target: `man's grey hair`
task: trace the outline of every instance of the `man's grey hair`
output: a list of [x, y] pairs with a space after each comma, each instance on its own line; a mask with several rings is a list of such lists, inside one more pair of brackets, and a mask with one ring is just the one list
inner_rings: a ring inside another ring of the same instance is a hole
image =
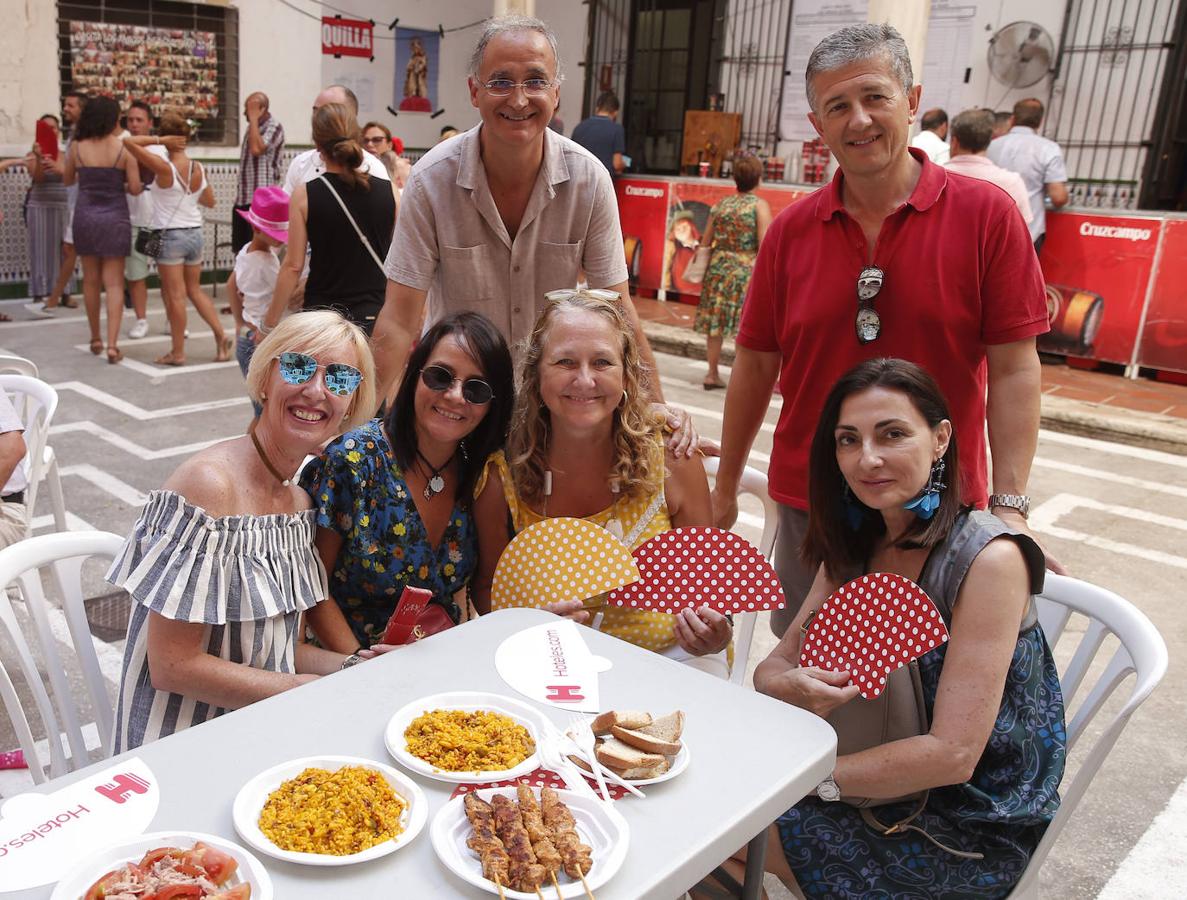
[[914, 83], [913, 74], [907, 46], [900, 33], [892, 25], [871, 23], [845, 27], [827, 36], [814, 49], [809, 59], [805, 77], [807, 98], [811, 109], [816, 110], [817, 100], [813, 87], [814, 77], [823, 72], [836, 70], [852, 63], [882, 57], [889, 63], [894, 77], [902, 86], [904, 93], [909, 92]]
[[477, 80], [481, 77], [481, 68], [485, 51], [489, 43], [496, 37], [505, 33], [523, 31], [534, 31], [544, 36], [553, 52], [556, 65], [555, 78], [558, 83], [563, 80], [561, 58], [557, 36], [550, 26], [538, 18], [521, 15], [506, 15], [488, 19], [470, 58], [469, 74]]

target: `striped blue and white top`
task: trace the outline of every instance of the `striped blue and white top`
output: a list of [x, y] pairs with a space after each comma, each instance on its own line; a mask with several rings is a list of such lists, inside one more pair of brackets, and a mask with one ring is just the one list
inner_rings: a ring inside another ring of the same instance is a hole
[[293, 673], [299, 614], [328, 596], [325, 571], [314, 547], [314, 509], [288, 514], [212, 517], [173, 491], [153, 491], [130, 536], [106, 575], [108, 581], [127, 590], [133, 601], [115, 717], [115, 752], [121, 752], [221, 715], [228, 711], [183, 695], [155, 690], [151, 683], [147, 654], [147, 622], [150, 611], [172, 620], [205, 624], [207, 652], [220, 658], [266, 670]]

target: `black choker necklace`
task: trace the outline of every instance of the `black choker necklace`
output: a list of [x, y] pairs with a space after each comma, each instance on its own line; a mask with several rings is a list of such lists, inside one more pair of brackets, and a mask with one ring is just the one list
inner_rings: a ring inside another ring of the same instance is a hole
[[453, 459], [456, 452], [451, 454], [439, 467], [434, 467], [417, 448], [417, 456], [424, 466], [430, 470], [431, 474], [426, 480], [426, 484], [423, 493], [424, 499], [429, 500], [445, 490], [445, 480], [441, 473]]
[[258, 419], [252, 421], [248, 432], [256, 451], [264, 465], [273, 476], [284, 486], [291, 486], [292, 481], [281, 474], [275, 467], [268, 458], [262, 446], [255, 433]]

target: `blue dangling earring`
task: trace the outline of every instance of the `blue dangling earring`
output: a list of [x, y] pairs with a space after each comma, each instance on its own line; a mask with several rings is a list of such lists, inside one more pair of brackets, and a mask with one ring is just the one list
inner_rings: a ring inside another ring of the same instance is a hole
[[846, 521], [851, 530], [858, 531], [861, 527], [865, 519], [866, 509], [853, 495], [847, 481], [843, 480], [842, 505]]
[[903, 505], [904, 509], [914, 511], [918, 517], [927, 520], [933, 517], [941, 502], [941, 492], [947, 487], [943, 480], [945, 469], [945, 461], [941, 458], [934, 463], [927, 483], [919, 495], [911, 501]]

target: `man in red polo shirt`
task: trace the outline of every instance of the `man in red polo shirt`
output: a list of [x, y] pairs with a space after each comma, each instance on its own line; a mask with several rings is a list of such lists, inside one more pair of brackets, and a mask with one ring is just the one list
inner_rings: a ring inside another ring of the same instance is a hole
[[[946, 393], [960, 442], [964, 501], [992, 509], [1012, 527], [1025, 532], [1029, 501], [1025, 493], [1039, 425], [1040, 369], [1034, 338], [1048, 329], [1043, 280], [1028, 232], [1008, 195], [990, 184], [948, 172], [909, 147], [908, 132], [918, 110], [921, 88], [914, 83], [906, 45], [893, 26], [869, 24], [844, 28], [820, 42], [809, 60], [806, 79], [811, 122], [837, 158], [840, 170], [830, 184], [791, 206], [773, 221], [757, 259], [744, 309], [725, 407], [721, 461], [713, 496], [716, 524], [729, 528], [736, 516], [740, 475], [777, 378], [784, 398], [769, 468], [769, 493], [780, 505], [780, 530], [774, 558], [789, 604], [771, 623], [781, 635], [805, 598], [815, 574], [798, 559], [806, 524], [808, 452], [823, 401], [836, 380], [859, 361], [874, 357], [901, 357], [926, 367]], [[989, 497], [985, 439], [986, 421], [993, 464], [993, 498]]]

